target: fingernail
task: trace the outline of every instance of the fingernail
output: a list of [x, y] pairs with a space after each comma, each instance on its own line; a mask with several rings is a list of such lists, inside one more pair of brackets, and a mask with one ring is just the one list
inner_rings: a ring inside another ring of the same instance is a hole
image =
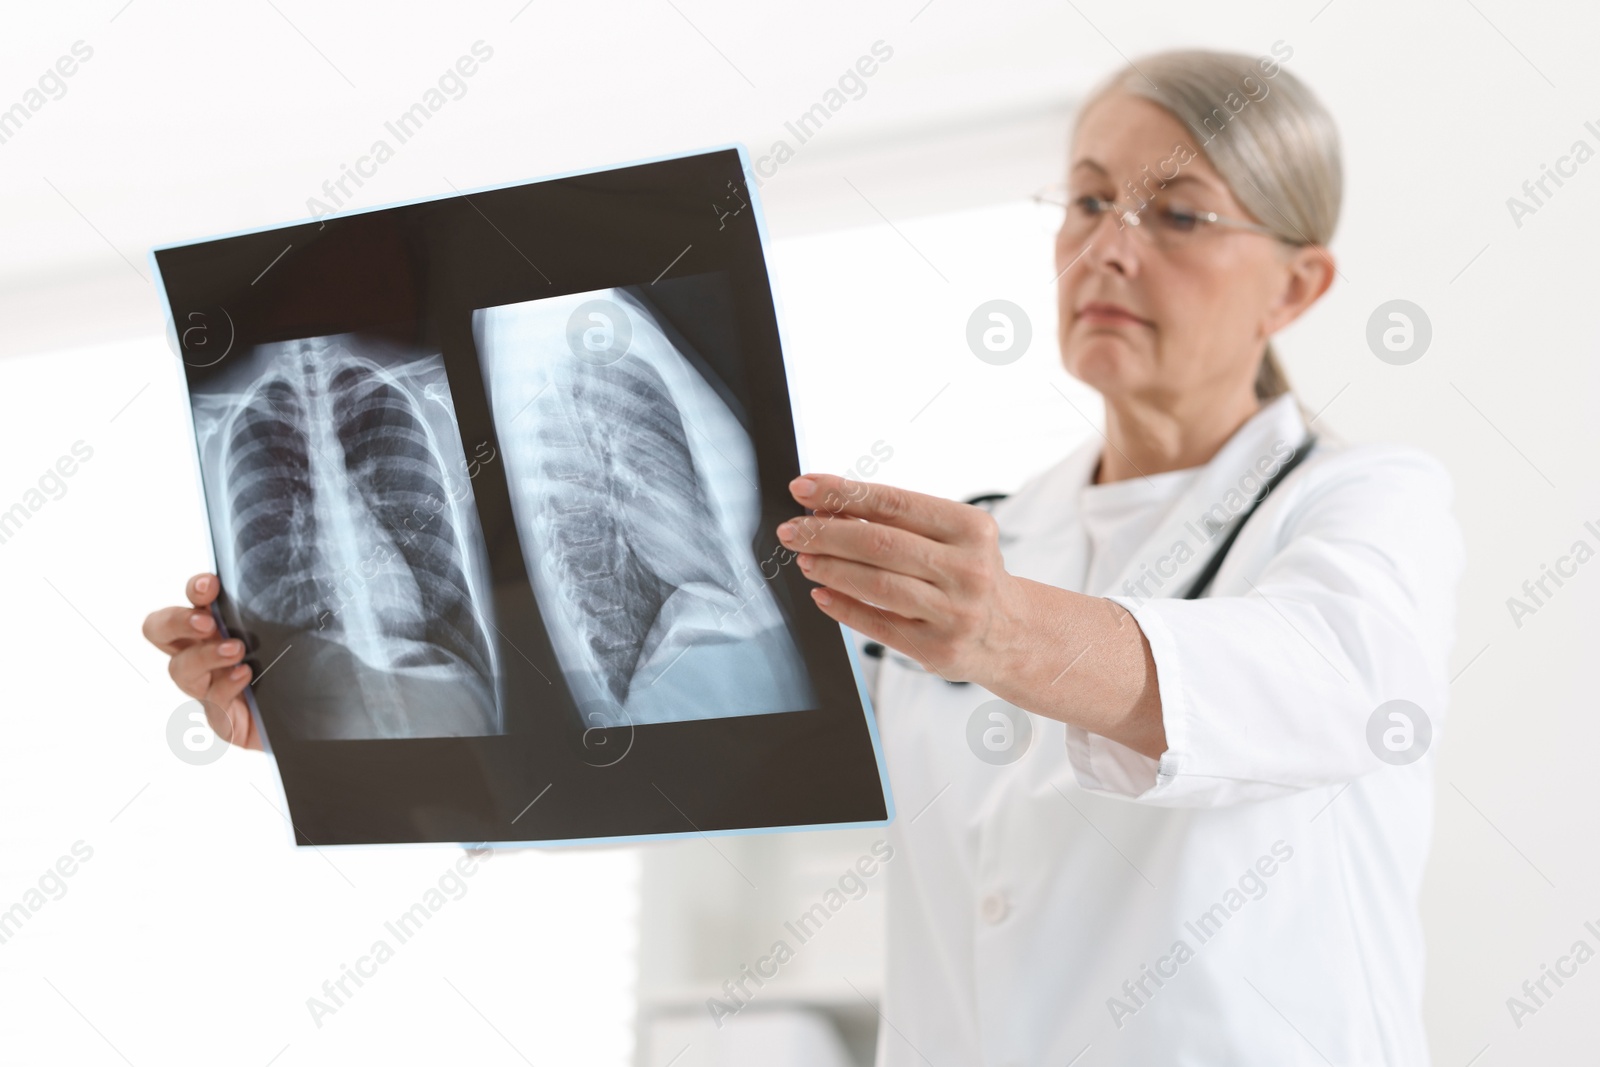
[[791, 481], [790, 486], [791, 490], [795, 496], [808, 496], [816, 490], [816, 483], [812, 478], [801, 476]]
[[777, 534], [780, 540], [784, 541], [788, 541], [792, 539], [795, 532], [795, 528], [793, 522], [783, 522], [777, 529]]
[[811, 591], [814, 601], [820, 605], [825, 606], [831, 603], [832, 595], [826, 588], [818, 588]]
[[215, 623], [213, 618], [208, 614], [197, 612], [190, 615], [190, 624], [196, 630], [203, 633], [208, 632], [214, 628]]
[[798, 562], [802, 570], [809, 570], [813, 565], [815, 557], [813, 555], [805, 553], [798, 553], [797, 558]]
[[249, 676], [250, 668], [246, 665], [240, 664], [231, 671], [231, 677], [235, 680], [242, 680]]
[[211, 579], [208, 575], [197, 579], [195, 584], [197, 593], [203, 595], [209, 593], [211, 586]]
[[241, 642], [234, 640], [230, 640], [224, 642], [218, 646], [218, 654], [224, 657], [230, 657], [238, 655], [243, 651]]

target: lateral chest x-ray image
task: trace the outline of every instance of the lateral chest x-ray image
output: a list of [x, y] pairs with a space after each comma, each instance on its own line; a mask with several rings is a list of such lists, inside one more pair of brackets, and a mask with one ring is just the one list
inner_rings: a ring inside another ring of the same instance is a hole
[[565, 674], [587, 717], [600, 724], [644, 723], [803, 709], [815, 700], [800, 656], [751, 548], [761, 513], [754, 448], [736, 419], [640, 301], [622, 289], [609, 289], [476, 311], [474, 329], [511, 487], [512, 505], [527, 566]]
[[347, 335], [259, 345], [193, 397], [196, 433], [207, 477], [220, 577], [231, 593], [239, 631], [257, 634], [263, 656], [287, 669], [265, 679], [285, 703], [285, 727], [304, 739], [392, 738], [497, 734], [502, 728], [496, 649], [490, 639], [485, 550], [476, 515], [462, 496], [467, 467], [440, 355], [398, 356], [377, 340]]
[[728, 211], [729, 196], [754, 207], [741, 152], [724, 149], [162, 248], [154, 252], [185, 380], [219, 591], [216, 620], [243, 643], [252, 678], [244, 696], [278, 773], [298, 845], [430, 842], [557, 843], [883, 824], [893, 815], [884, 760], [851, 641], [816, 605], [776, 526], [803, 513], [786, 488], [802, 467], [757, 210]]

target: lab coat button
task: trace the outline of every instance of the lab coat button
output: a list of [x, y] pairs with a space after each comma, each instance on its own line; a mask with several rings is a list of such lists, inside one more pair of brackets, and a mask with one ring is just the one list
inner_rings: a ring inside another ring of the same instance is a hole
[[1009, 905], [1005, 896], [997, 891], [984, 896], [980, 905], [980, 913], [985, 922], [992, 924], [997, 924], [1003, 920], [1009, 912]]

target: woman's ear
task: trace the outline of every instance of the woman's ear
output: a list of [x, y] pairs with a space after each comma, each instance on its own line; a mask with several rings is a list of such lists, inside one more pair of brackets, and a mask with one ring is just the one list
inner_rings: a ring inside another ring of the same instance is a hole
[[1285, 246], [1283, 284], [1276, 299], [1268, 308], [1263, 324], [1264, 336], [1269, 337], [1294, 321], [1326, 292], [1331, 285], [1336, 272], [1336, 267], [1329, 250], [1319, 245]]

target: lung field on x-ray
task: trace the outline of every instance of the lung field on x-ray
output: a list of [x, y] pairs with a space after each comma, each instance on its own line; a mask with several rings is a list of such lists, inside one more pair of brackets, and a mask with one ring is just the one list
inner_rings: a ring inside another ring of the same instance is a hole
[[[815, 698], [803, 660], [752, 549], [761, 510], [754, 446], [750, 436], [697, 365], [698, 356], [631, 293], [615, 288], [477, 310], [474, 328], [511, 493], [513, 512], [532, 585], [555, 652], [586, 726], [676, 721], [797, 710], [812, 706]], [[588, 349], [590, 335], [622, 351]]]
[[499, 732], [501, 722], [494, 655], [481, 598], [484, 553], [476, 519], [458, 479], [446, 475], [465, 466], [440, 357], [393, 360], [383, 346], [355, 338], [317, 338], [262, 346], [252, 351], [227, 387], [196, 396], [197, 429], [218, 476], [207, 480], [220, 488], [221, 513], [213, 515], [228, 531], [219, 565], [243, 627], [260, 638], [262, 655], [283, 655], [280, 678], [262, 680], [257, 693], [277, 692], [283, 719], [297, 736], [327, 738], [434, 736]]
[[736, 584], [732, 566], [715, 551], [721, 537], [687, 443], [685, 426], [658, 372], [635, 355], [602, 366], [574, 359], [565, 362], [563, 380], [571, 404], [549, 404], [537, 422], [534, 460], [544, 491], [538, 496], [538, 512], [547, 528], [553, 556], [588, 643], [603, 669], [605, 683], [617, 702], [625, 705], [644, 644], [671, 592], [696, 580], [729, 590]]

